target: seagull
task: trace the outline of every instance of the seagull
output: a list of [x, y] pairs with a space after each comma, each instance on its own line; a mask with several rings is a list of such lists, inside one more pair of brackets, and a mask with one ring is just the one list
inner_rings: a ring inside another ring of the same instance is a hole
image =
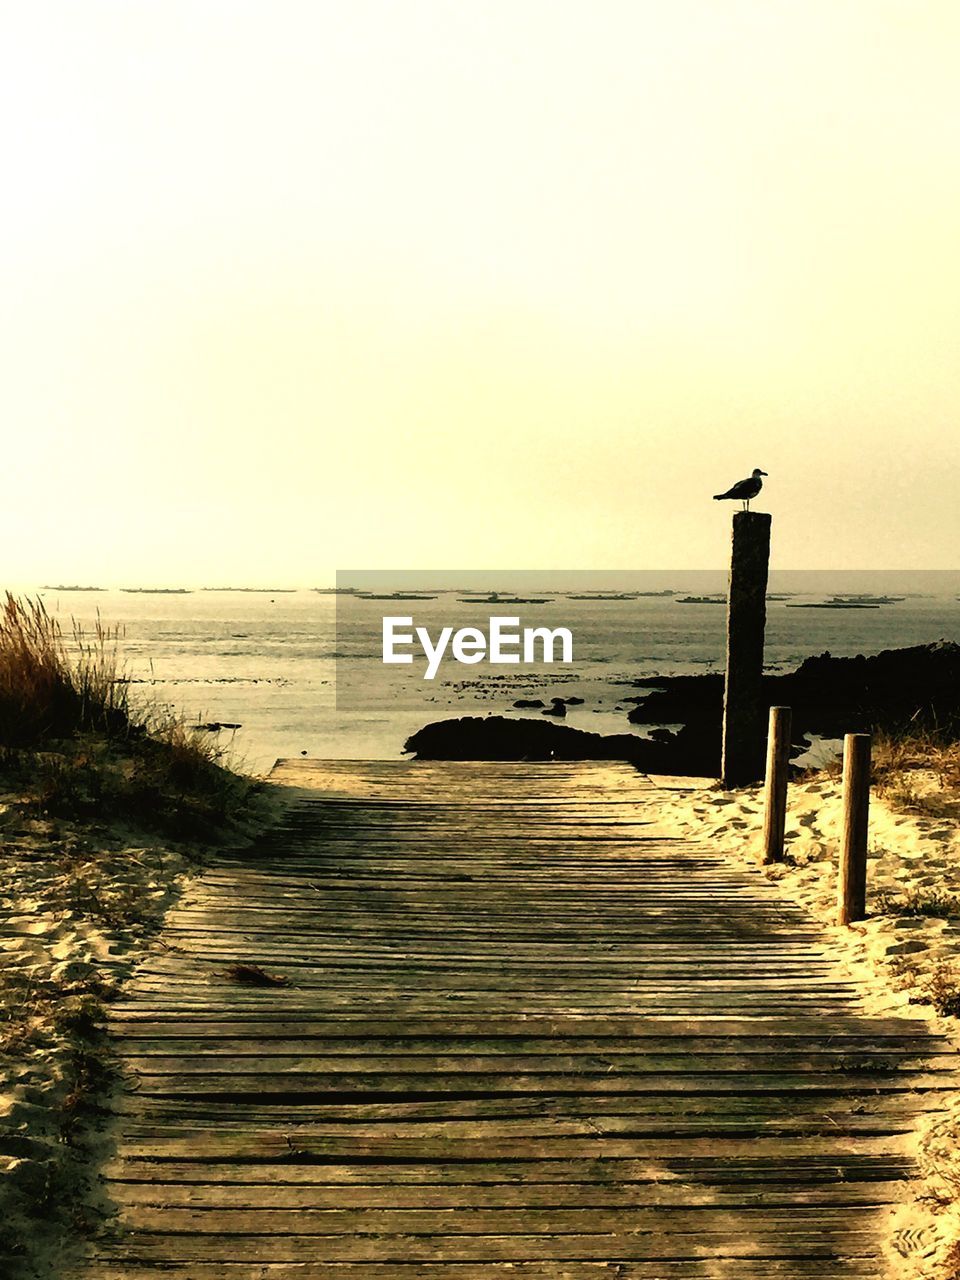
[[749, 478], [740, 481], [735, 484], [725, 493], [714, 495], [714, 500], [723, 500], [727, 499], [740, 500], [743, 504], [743, 510], [748, 511], [750, 502], [754, 498], [759, 494], [762, 487], [762, 478], [769, 474], [756, 467]]

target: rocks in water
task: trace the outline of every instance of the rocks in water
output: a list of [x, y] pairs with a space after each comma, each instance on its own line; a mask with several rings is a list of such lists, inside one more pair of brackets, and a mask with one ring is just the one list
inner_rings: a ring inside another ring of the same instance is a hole
[[713, 751], [694, 736], [668, 733], [668, 740], [652, 741], [630, 733], [603, 735], [534, 719], [489, 716], [450, 719], [429, 724], [412, 735], [404, 745], [404, 751], [414, 753], [418, 759], [453, 760], [575, 760], [600, 759], [629, 761], [646, 772], [714, 776], [719, 766], [719, 745]]
[[[845, 733], [881, 729], [894, 732], [907, 728], [934, 728], [960, 738], [960, 644], [942, 641], [935, 644], [885, 651], [875, 656], [835, 657], [828, 653], [806, 659], [795, 672], [763, 677], [763, 698], [766, 705], [791, 706], [794, 741], [800, 743], [805, 733], [838, 738]], [[649, 686], [651, 690], [627, 717], [634, 724], [680, 723], [703, 734], [719, 735], [722, 716], [723, 674], [661, 677], [637, 681], [637, 687]]]
[[[628, 714], [629, 722], [635, 724], [694, 723], [719, 726], [722, 713], [724, 678], [722, 674], [685, 675], [636, 681], [637, 688], [649, 684], [652, 692], [635, 700], [636, 704]], [[631, 699], [623, 698], [621, 702], [626, 703]]]
[[[583, 698], [574, 696], [568, 697], [558, 697], [552, 697], [550, 708], [544, 710], [543, 714], [563, 716], [566, 712], [555, 710], [559, 706], [566, 706], [583, 705], [585, 701]], [[523, 698], [515, 700], [512, 706], [517, 709], [544, 709], [546, 705], [542, 699], [528, 699]]]
[[[603, 735], [531, 718], [467, 717], [429, 724], [408, 739], [404, 749], [424, 759], [496, 760], [623, 759], [650, 773], [716, 777], [719, 772], [723, 674], [709, 673], [635, 681], [640, 699], [627, 716], [633, 724], [655, 726], [647, 737], [629, 734]], [[806, 749], [805, 734], [836, 738], [846, 732], [934, 727], [960, 739], [960, 644], [942, 643], [887, 651], [872, 657], [839, 658], [826, 654], [806, 660], [795, 672], [764, 677], [763, 694], [766, 705], [792, 706], [795, 755]], [[542, 715], [561, 719], [574, 699], [555, 698]], [[677, 733], [663, 726], [682, 724]]]

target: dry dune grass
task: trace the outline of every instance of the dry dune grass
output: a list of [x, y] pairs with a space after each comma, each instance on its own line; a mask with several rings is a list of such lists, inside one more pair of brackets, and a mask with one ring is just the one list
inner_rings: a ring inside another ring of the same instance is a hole
[[894, 808], [933, 818], [960, 818], [960, 742], [951, 741], [936, 733], [911, 732], [901, 735], [877, 734], [873, 745], [874, 777], [877, 792]]
[[[909, 726], [899, 733], [882, 730], [874, 731], [872, 743], [872, 778], [875, 794], [883, 798], [893, 809], [931, 818], [960, 818], [960, 743], [946, 732]], [[830, 762], [799, 772], [796, 779], [802, 782], [814, 782], [819, 778], [840, 778], [843, 762], [839, 756]]]
[[120, 631], [98, 622], [91, 634], [73, 623], [70, 641], [40, 601], [21, 600], [8, 593], [0, 613], [0, 780], [24, 795], [37, 816], [96, 818], [102, 814], [177, 838], [212, 837], [242, 811], [250, 796], [252, 783], [224, 765], [223, 753], [215, 738], [186, 724], [183, 718], [162, 709], [131, 704], [129, 683], [119, 658]]
[[8, 592], [0, 614], [0, 746], [24, 747], [86, 731], [112, 733], [142, 730], [144, 726], [131, 719], [127, 684], [120, 676], [118, 658], [119, 632], [98, 622], [91, 636], [74, 624], [72, 653], [67, 646], [59, 622], [48, 613], [41, 601], [20, 600]]

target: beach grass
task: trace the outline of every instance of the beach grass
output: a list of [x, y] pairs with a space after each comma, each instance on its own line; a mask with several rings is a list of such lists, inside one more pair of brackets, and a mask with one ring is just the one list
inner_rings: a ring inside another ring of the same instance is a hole
[[0, 777], [9, 789], [19, 790], [37, 815], [93, 820], [104, 815], [176, 838], [215, 838], [219, 830], [242, 814], [255, 788], [252, 781], [231, 768], [216, 738], [168, 710], [133, 703], [120, 655], [121, 632], [98, 621], [91, 633], [73, 623], [68, 641], [59, 623], [39, 601], [19, 599], [8, 593], [0, 613]]
[[898, 734], [877, 733], [873, 745], [873, 778], [876, 794], [897, 810], [935, 819], [955, 819], [960, 816], [960, 744], [949, 735], [936, 730], [910, 729]]
[[[872, 734], [871, 775], [875, 794], [897, 811], [935, 819], [960, 819], [960, 742], [947, 730], [909, 725], [896, 732], [878, 729]], [[812, 782], [820, 778], [839, 778], [842, 773], [842, 758], [838, 755], [835, 759], [802, 771], [798, 776], [800, 781]]]
[[912, 917], [925, 917], [941, 919], [960, 915], [960, 898], [957, 894], [936, 890], [928, 890], [920, 888], [910, 888], [899, 894], [880, 891], [875, 897], [872, 906], [873, 913], [880, 915]]
[[26, 747], [88, 731], [114, 735], [144, 732], [145, 722], [131, 714], [128, 685], [121, 675], [118, 650], [119, 629], [106, 627], [99, 618], [91, 634], [74, 622], [72, 629], [72, 652], [65, 639], [59, 622], [50, 615], [41, 601], [21, 599], [8, 592], [0, 613], [0, 746], [9, 748]]

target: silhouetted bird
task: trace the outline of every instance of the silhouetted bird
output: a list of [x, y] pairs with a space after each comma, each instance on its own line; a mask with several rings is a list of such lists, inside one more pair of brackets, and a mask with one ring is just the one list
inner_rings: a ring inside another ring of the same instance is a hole
[[749, 478], [742, 480], [733, 485], [727, 492], [714, 496], [715, 501], [729, 499], [742, 501], [744, 510], [749, 510], [750, 501], [760, 493], [762, 486], [762, 477], [769, 474], [756, 467]]

